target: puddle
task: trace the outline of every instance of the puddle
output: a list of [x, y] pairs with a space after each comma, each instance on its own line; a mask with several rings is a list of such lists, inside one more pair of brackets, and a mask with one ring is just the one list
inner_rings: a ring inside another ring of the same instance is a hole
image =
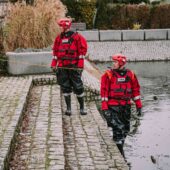
[[[143, 104], [143, 116], [141, 117], [140, 124], [137, 128], [135, 134], [129, 135], [126, 139], [124, 151], [127, 159], [131, 164], [131, 170], [169, 170], [170, 164], [170, 146], [169, 148], [170, 142], [170, 62], [142, 62], [138, 63], [129, 63], [127, 67], [135, 72], [139, 80], [141, 87], [141, 92]], [[107, 64], [99, 64], [97, 65], [100, 69], [105, 70], [109, 66], [111, 66], [111, 62]]]

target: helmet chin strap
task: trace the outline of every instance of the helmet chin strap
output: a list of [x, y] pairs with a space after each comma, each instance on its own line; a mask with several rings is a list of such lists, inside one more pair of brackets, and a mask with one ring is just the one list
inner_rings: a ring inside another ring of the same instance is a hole
[[115, 70], [122, 70], [120, 68], [122, 67], [120, 66], [117, 68], [112, 68]]
[[64, 33], [68, 32], [69, 30], [69, 28], [62, 28], [61, 32], [62, 31]]
[[120, 64], [118, 70], [122, 70], [124, 68], [122, 64], [122, 67]]

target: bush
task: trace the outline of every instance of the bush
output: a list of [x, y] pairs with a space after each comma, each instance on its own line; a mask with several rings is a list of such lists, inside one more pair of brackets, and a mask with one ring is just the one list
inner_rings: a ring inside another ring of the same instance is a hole
[[128, 4], [130, 5], [120, 4], [104, 4], [98, 7], [96, 26], [99, 29], [133, 29], [135, 23], [137, 23], [141, 25], [141, 29], [149, 29], [156, 28], [154, 29], [165, 28], [169, 28], [170, 26], [170, 4], [152, 5], [145, 5], [141, 4], [137, 5]]
[[148, 28], [149, 27], [148, 23], [150, 19], [150, 12], [149, 12], [150, 10], [148, 5], [126, 5], [127, 10], [126, 8], [127, 14], [126, 12], [126, 17], [128, 20], [128, 28], [132, 29], [134, 24], [137, 23], [139, 23], [140, 24], [142, 29], [144, 28]]
[[75, 22], [85, 22], [87, 26], [88, 30], [89, 29], [93, 28], [93, 20], [95, 12], [96, 4], [96, 2], [95, 1], [91, 1], [89, 2], [84, 0], [80, 1], [72, 0], [62, 0], [62, 1], [67, 7], [68, 11], [67, 15], [73, 18], [74, 18]]
[[50, 0], [46, 1], [42, 0], [37, 0], [34, 6], [26, 5], [20, 4], [22, 3], [17, 3], [13, 5], [11, 5], [10, 10], [5, 22], [6, 23], [3, 31], [4, 33], [4, 38], [5, 46], [6, 50], [11, 51], [15, 50], [17, 48], [42, 48], [51, 45], [54, 40], [55, 36], [59, 33], [59, 28], [56, 23], [56, 20], [60, 18], [65, 16], [66, 10], [65, 6], [58, 0]]
[[1, 25], [0, 28], [0, 55], [3, 55], [4, 53], [3, 39], [3, 31]]
[[86, 2], [84, 1], [80, 3], [80, 8], [79, 8], [82, 18], [82, 22], [85, 22], [87, 26], [87, 28], [91, 29], [92, 27], [93, 29], [93, 21], [95, 10], [95, 3], [91, 2]]
[[3, 44], [3, 34], [1, 26], [0, 29], [0, 75], [6, 73], [7, 71], [7, 58], [6, 58]]
[[151, 25], [150, 27], [154, 29], [155, 28], [170, 28], [170, 5], [164, 4], [160, 4], [162, 5], [156, 5], [152, 6], [151, 11], [151, 19], [152, 17], [151, 21], [150, 25]]

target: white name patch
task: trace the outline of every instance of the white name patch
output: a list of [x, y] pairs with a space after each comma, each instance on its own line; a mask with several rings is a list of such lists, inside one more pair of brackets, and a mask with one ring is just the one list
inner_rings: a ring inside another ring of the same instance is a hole
[[62, 39], [62, 43], [68, 43], [68, 39]]
[[126, 79], [124, 78], [118, 78], [118, 82], [125, 82]]

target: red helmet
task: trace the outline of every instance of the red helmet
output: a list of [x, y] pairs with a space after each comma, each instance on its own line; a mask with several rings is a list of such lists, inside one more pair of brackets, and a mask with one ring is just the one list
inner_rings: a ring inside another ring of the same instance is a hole
[[63, 28], [64, 29], [69, 29], [71, 27], [71, 23], [72, 23], [71, 19], [67, 18], [63, 18], [61, 19], [57, 22], [59, 26]]
[[116, 54], [112, 56], [112, 60], [115, 60], [119, 62], [119, 66], [124, 66], [125, 65], [127, 60], [126, 58], [127, 57], [121, 54]]

